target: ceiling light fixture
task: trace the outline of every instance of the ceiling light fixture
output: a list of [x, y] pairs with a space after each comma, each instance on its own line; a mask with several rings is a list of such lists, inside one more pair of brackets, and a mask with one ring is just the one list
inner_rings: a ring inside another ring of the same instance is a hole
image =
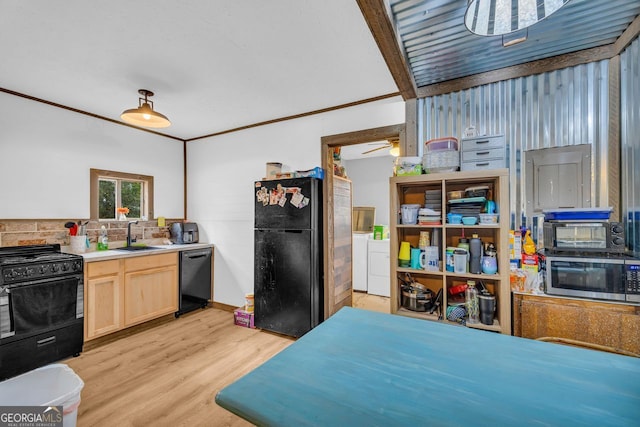
[[494, 36], [507, 34], [525, 29], [548, 17], [571, 0], [470, 0], [464, 18], [465, 25], [469, 31], [482, 36]]
[[162, 128], [170, 126], [171, 123], [167, 117], [153, 109], [153, 102], [147, 99], [155, 94], [152, 91], [144, 89], [139, 89], [137, 92], [145, 98], [139, 98], [139, 108], [131, 109], [124, 111], [121, 115], [121, 119], [128, 123], [138, 126], [154, 128]]
[[389, 154], [392, 156], [397, 157], [400, 155], [399, 142], [397, 141], [393, 141], [392, 143], [392, 147], [389, 151]]

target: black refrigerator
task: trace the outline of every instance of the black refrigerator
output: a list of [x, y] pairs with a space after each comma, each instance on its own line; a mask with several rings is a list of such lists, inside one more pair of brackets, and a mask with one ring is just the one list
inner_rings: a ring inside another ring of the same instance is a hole
[[315, 178], [294, 178], [255, 182], [255, 198], [254, 297], [255, 308], [254, 321], [256, 327], [286, 335], [300, 337], [320, 323], [324, 317], [323, 300], [322, 195], [322, 181]]

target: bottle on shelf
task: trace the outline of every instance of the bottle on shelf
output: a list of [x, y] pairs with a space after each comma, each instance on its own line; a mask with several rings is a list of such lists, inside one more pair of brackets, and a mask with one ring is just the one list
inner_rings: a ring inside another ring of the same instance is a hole
[[461, 237], [458, 244], [458, 248], [463, 249], [466, 251], [466, 257], [467, 255], [466, 263], [466, 267], [465, 272], [469, 272], [469, 249], [470, 251], [469, 239], [465, 238], [466, 237]]
[[493, 274], [497, 273], [497, 252], [495, 247], [493, 243], [489, 243], [485, 251], [485, 256], [482, 257], [482, 272], [485, 274]]
[[474, 324], [480, 323], [479, 310], [478, 292], [475, 286], [475, 281], [470, 280], [466, 282], [468, 286], [465, 292], [465, 303], [467, 310], [468, 316], [467, 323]]
[[469, 252], [470, 256], [469, 265], [469, 272], [473, 274], [480, 274], [482, 271], [481, 265], [482, 251], [482, 242], [477, 234], [473, 234], [470, 240], [469, 245]]
[[431, 246], [430, 237], [429, 231], [422, 231], [420, 232], [419, 243], [419, 248], [424, 251], [427, 247]]

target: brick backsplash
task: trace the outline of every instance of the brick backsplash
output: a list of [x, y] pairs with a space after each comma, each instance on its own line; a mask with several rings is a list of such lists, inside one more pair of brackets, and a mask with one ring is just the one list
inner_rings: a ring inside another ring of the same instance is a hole
[[[68, 220], [37, 219], [23, 220], [6, 220], [0, 219], [0, 247], [31, 245], [36, 244], [53, 244], [57, 243], [63, 246], [69, 245], [69, 230], [63, 226]], [[128, 221], [95, 221], [89, 220], [86, 226], [87, 233], [90, 243], [94, 247], [103, 224], [106, 228], [110, 244], [114, 244], [115, 247], [122, 246], [126, 241], [127, 227]], [[131, 227], [132, 236], [140, 240], [148, 241], [170, 238], [169, 224], [180, 220], [167, 220], [166, 227], [158, 227], [157, 221], [141, 221]], [[88, 220], [82, 220], [83, 224]]]

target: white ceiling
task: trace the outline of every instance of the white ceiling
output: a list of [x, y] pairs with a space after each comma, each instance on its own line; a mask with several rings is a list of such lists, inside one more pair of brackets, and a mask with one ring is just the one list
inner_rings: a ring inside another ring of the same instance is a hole
[[223, 0], [96, 0], [0, 0], [0, 87], [116, 120], [123, 110], [137, 107], [139, 88], [153, 90], [155, 109], [169, 117], [173, 126], [158, 131], [182, 139], [188, 139], [266, 121], [394, 93], [398, 90], [355, 0]]

